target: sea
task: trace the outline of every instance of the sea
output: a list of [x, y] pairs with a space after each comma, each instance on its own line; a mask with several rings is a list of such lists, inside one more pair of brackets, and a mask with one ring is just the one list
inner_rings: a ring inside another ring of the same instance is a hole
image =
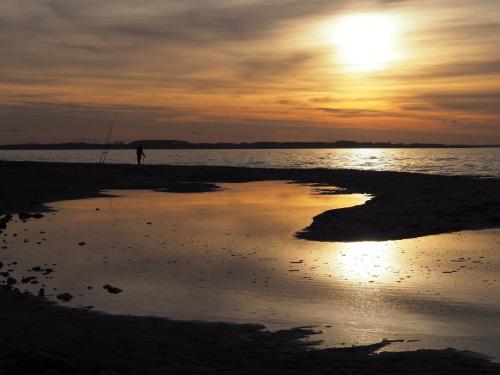
[[[320, 168], [395, 171], [449, 175], [463, 175], [487, 178], [500, 178], [500, 148], [417, 148], [413, 149], [381, 148], [367, 148], [365, 149], [190, 149], [166, 150], [145, 150], [146, 155], [145, 164], [166, 165], [202, 165], [268, 168]], [[81, 163], [98, 163], [101, 155], [101, 150], [0, 150], [0, 160]], [[110, 150], [105, 163], [116, 164], [132, 164], [136, 162], [135, 150]]]

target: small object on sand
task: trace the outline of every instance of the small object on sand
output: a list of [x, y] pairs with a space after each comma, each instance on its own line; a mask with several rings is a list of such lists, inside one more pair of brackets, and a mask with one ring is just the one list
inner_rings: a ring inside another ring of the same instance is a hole
[[21, 283], [31, 283], [31, 282], [36, 280], [36, 277], [34, 276], [28, 276], [30, 277], [25, 277], [21, 279]]
[[84, 241], [80, 242], [79, 241], [78, 246], [85, 246], [86, 244], [86, 242], [82, 242]]
[[16, 284], [17, 282], [17, 280], [16, 279], [12, 277], [8, 277], [6, 281], [6, 283], [8, 286], [12, 286]]
[[122, 292], [122, 290], [118, 288], [112, 286], [108, 284], [104, 285], [103, 288], [107, 290], [109, 293], [114, 294], [118, 294]]
[[69, 302], [74, 297], [71, 294], [67, 293], [63, 293], [56, 296], [59, 300], [60, 300], [64, 302]]
[[32, 215], [28, 213], [24, 212], [20, 212], [18, 215], [19, 219], [22, 220], [26, 220], [32, 217]]

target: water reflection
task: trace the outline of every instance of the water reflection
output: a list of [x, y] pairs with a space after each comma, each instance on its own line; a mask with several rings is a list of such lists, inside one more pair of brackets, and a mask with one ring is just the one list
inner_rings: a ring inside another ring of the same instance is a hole
[[376, 281], [381, 282], [388, 282], [394, 278], [394, 270], [401, 268], [395, 253], [395, 247], [394, 242], [388, 241], [386, 242], [369, 242], [347, 243], [338, 244], [333, 246], [338, 248], [342, 252], [340, 259], [337, 259], [341, 273], [348, 281], [364, 284], [368, 282], [372, 283]]
[[[258, 182], [242, 184], [224, 184], [222, 191], [199, 194], [177, 194], [146, 191], [128, 191], [112, 192], [117, 197], [58, 202], [53, 204], [59, 211], [40, 220], [10, 223], [5, 237], [7, 248], [0, 255], [0, 259], [18, 280], [28, 276], [38, 276], [39, 284], [21, 284], [35, 293], [43, 284], [50, 299], [64, 291], [74, 295], [71, 306], [92, 305], [99, 310], [116, 313], [164, 316], [173, 318], [262, 323], [274, 328], [308, 325], [323, 326], [325, 343], [333, 345], [367, 343], [387, 338], [421, 339], [421, 342], [393, 345], [394, 349], [452, 346], [500, 355], [500, 292], [498, 282], [500, 230], [493, 230], [434, 236], [401, 241], [346, 243], [321, 243], [296, 239], [293, 234], [309, 224], [313, 216], [326, 210], [362, 204], [368, 197], [361, 195], [314, 195], [310, 187], [282, 182]], [[54, 272], [46, 277], [30, 270], [37, 266], [54, 268]], [[101, 287], [107, 283], [124, 290], [122, 294], [112, 295]]]

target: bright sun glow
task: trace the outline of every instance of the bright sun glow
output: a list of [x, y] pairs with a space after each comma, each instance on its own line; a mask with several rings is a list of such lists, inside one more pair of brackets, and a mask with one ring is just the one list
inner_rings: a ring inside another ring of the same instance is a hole
[[348, 70], [364, 72], [368, 72], [382, 69], [399, 57], [397, 49], [397, 41], [399, 32], [397, 23], [395, 19], [387, 15], [369, 14], [358, 14], [354, 15], [350, 15], [340, 18], [334, 27], [332, 38], [333, 43], [337, 46], [339, 60]]
[[342, 251], [340, 257], [336, 259], [340, 267], [341, 273], [348, 281], [358, 283], [381, 282], [386, 282], [394, 277], [393, 271], [399, 269], [399, 265], [395, 254], [396, 250], [393, 242], [388, 241], [386, 242], [355, 242], [342, 244], [338, 246]]

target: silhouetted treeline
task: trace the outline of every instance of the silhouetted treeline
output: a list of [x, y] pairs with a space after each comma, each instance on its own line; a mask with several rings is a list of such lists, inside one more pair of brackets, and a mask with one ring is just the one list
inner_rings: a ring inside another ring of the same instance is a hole
[[191, 143], [186, 141], [176, 140], [139, 140], [128, 143], [116, 142], [108, 145], [88, 143], [67, 143], [45, 144], [32, 143], [28, 144], [6, 145], [0, 145], [0, 149], [10, 150], [43, 149], [51, 150], [78, 149], [100, 149], [107, 147], [110, 149], [135, 149], [139, 143], [148, 149], [301, 149], [340, 148], [457, 148], [500, 147], [500, 145], [455, 145], [416, 143], [366, 142], [346, 141], [324, 142], [255, 142], [249, 143], [245, 142], [239, 143]]

